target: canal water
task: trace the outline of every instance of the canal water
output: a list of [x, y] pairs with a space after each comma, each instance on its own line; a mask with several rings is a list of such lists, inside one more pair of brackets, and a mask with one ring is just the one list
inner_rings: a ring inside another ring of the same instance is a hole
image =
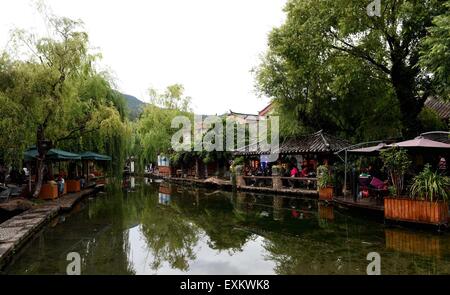
[[17, 255], [15, 259], [5, 270], [5, 274], [65, 274], [68, 263], [67, 254], [77, 252], [81, 257], [81, 274], [294, 274], [365, 274], [368, 265], [367, 254], [377, 252], [381, 257], [381, 274], [450, 274], [450, 235], [385, 226], [381, 221], [361, 215], [356, 217], [331, 206], [321, 205], [315, 200], [288, 197], [204, 190], [153, 182], [147, 179], [140, 181], [127, 181], [122, 185], [109, 186], [106, 193], [80, 203], [71, 213], [57, 219], [47, 227]]

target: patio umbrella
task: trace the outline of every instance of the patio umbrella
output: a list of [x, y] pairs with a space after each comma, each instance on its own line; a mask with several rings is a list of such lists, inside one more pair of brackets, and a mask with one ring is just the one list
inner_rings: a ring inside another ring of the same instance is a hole
[[[57, 149], [51, 149], [46, 155], [46, 160], [53, 161], [66, 161], [77, 160], [81, 160], [81, 159], [80, 155], [65, 151]], [[24, 159], [26, 162], [30, 162], [36, 160], [39, 155], [38, 150], [34, 147], [32, 147], [24, 153]]]
[[104, 161], [111, 161], [112, 159], [110, 156], [98, 154], [93, 152], [86, 152], [80, 155], [82, 160], [87, 160]]
[[382, 149], [386, 147], [386, 144], [384, 143], [380, 143], [379, 145], [362, 148], [360, 148], [352, 150], [348, 150], [348, 153], [365, 155], [369, 155], [377, 153]]
[[418, 148], [439, 149], [450, 149], [450, 144], [442, 143], [443, 142], [434, 141], [420, 136], [414, 139], [388, 145], [388, 147], [393, 147], [395, 146], [405, 148]]

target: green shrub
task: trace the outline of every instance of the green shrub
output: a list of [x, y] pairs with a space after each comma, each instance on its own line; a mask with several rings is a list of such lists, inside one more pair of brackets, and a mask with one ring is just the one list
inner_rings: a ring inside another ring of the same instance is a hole
[[320, 189], [328, 187], [331, 183], [332, 185], [332, 178], [330, 175], [330, 173], [328, 167], [324, 165], [322, 165], [317, 167], [317, 185]]
[[428, 163], [422, 172], [413, 178], [413, 183], [410, 190], [410, 194], [412, 198], [418, 198], [422, 200], [434, 201], [441, 200], [448, 201], [449, 192], [450, 188], [450, 178], [442, 175], [438, 172], [432, 171], [431, 167]]
[[387, 150], [381, 151], [380, 155], [382, 159], [384, 164], [384, 168], [387, 172], [395, 188], [396, 195], [399, 197], [402, 194], [404, 186], [404, 176], [406, 172], [412, 163], [406, 151], [395, 146]]

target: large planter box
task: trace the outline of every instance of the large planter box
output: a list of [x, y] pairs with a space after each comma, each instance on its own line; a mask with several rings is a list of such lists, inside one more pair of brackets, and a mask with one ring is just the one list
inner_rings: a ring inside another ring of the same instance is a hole
[[333, 187], [327, 187], [325, 188], [319, 188], [319, 200], [324, 200], [329, 201], [333, 200]]
[[437, 225], [448, 224], [448, 203], [439, 201], [439, 202], [422, 201], [405, 198], [384, 198], [384, 206], [385, 218], [391, 220]]
[[39, 195], [39, 198], [43, 200], [53, 200], [58, 198], [58, 190], [57, 185], [51, 184], [43, 184]]
[[81, 190], [81, 185], [79, 180], [69, 180], [66, 182], [67, 192], [69, 193], [73, 193], [80, 192]]

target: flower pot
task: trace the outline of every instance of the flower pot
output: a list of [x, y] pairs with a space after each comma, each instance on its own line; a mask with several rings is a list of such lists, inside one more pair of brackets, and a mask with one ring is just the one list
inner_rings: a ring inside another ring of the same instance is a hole
[[42, 186], [41, 190], [39, 194], [39, 198], [43, 200], [53, 200], [58, 198], [58, 188], [56, 184], [42, 184]]
[[440, 225], [448, 223], [448, 203], [441, 201], [435, 202], [416, 200], [405, 198], [384, 198], [384, 208], [385, 218], [391, 220], [427, 224]]
[[329, 186], [324, 188], [319, 188], [319, 200], [323, 200], [330, 201], [333, 199], [333, 187]]
[[70, 193], [74, 193], [79, 192], [81, 191], [81, 187], [80, 182], [79, 180], [69, 180], [66, 182], [67, 192]]

